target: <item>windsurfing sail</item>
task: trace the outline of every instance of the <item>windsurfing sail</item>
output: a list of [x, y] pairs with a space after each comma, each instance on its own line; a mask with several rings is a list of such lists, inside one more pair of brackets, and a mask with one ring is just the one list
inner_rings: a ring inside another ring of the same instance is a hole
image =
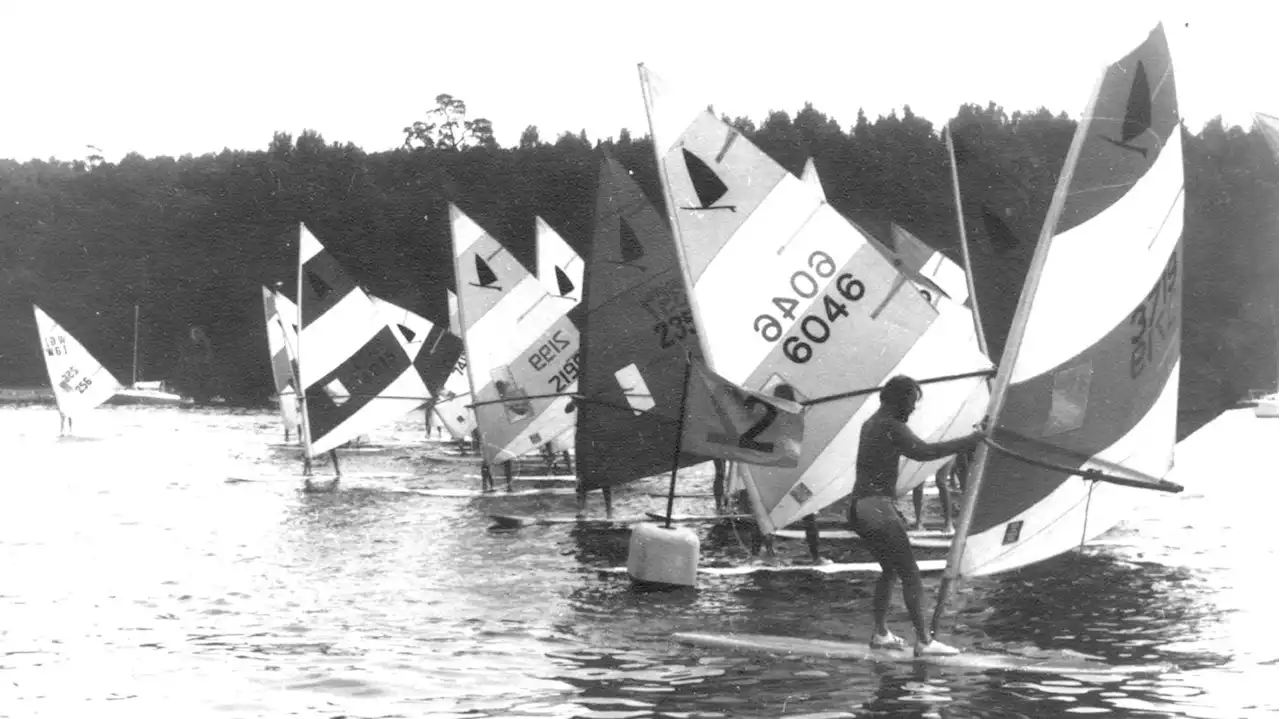
[[666, 472], [673, 467], [705, 462], [707, 458], [683, 452], [676, 458], [687, 356], [701, 360], [692, 312], [667, 223], [621, 163], [606, 155], [600, 165], [593, 235], [587, 258], [591, 268], [586, 274], [584, 325], [576, 449], [580, 481], [586, 489], [612, 486]]
[[291, 324], [296, 318], [296, 305], [264, 285], [262, 292], [265, 319], [274, 385], [282, 420], [286, 433], [298, 431], [300, 422], [296, 377], [289, 336], [294, 332]]
[[[945, 296], [958, 303], [965, 303], [969, 295], [964, 271], [944, 254], [929, 246], [896, 222], [859, 217], [849, 218], [868, 241], [890, 260], [894, 267], [910, 278], [927, 302], [934, 305], [938, 297]], [[813, 159], [808, 158], [801, 176], [802, 181], [825, 197], [825, 193]]]
[[1116, 481], [1157, 489], [1177, 489], [1159, 479], [1172, 467], [1176, 424], [1180, 339], [1184, 189], [1183, 160], [1173, 69], [1163, 27], [1158, 25], [1138, 48], [1105, 69], [1079, 123], [1036, 247], [993, 386], [990, 415], [993, 449], [984, 444], [977, 451], [939, 605], [940, 612], [952, 579], [1007, 571], [1058, 555], [1112, 528], [1149, 494]]
[[61, 414], [73, 419], [96, 407], [114, 395], [121, 387], [120, 383], [73, 337], [59, 324], [37, 306], [32, 305], [46, 365], [57, 406]]
[[[471, 386], [467, 368], [466, 352], [461, 352], [456, 361], [438, 396], [433, 409], [437, 418], [455, 440], [470, 440], [476, 427], [475, 413], [471, 407]], [[458, 318], [457, 295], [451, 290], [447, 290], [448, 300], [450, 333], [461, 340]]]
[[733, 384], [706, 368], [702, 362], [691, 360], [688, 368], [681, 442], [681, 448], [688, 452], [746, 464], [793, 468], [798, 465], [803, 438], [804, 423], [803, 408], [796, 402], [744, 389]]
[[[910, 424], [919, 436], [934, 441], [969, 434], [985, 405], [969, 398], [982, 393], [991, 365], [966, 339], [974, 332], [962, 313], [938, 312], [856, 227], [839, 215], [813, 187], [788, 172], [699, 103], [678, 100], [643, 64], [639, 70], [668, 210], [704, 353], [712, 370], [734, 384], [768, 395], [780, 383], [789, 384], [806, 410], [803, 450], [796, 468], [741, 466], [762, 532], [772, 532], [837, 501], [852, 491], [860, 426], [878, 406], [874, 390], [890, 377], [900, 373], [922, 380], [960, 375], [965, 376], [926, 385], [924, 398]], [[931, 474], [936, 461], [905, 468], [898, 487], [905, 492]]]
[[575, 306], [581, 301], [584, 267], [583, 260], [551, 226], [540, 217], [536, 217], [536, 228], [537, 274], [539, 279], [553, 296], [569, 301], [569, 307]]
[[485, 463], [492, 464], [512, 459], [543, 445], [576, 424], [576, 404], [571, 400], [578, 383], [579, 332], [568, 317], [566, 303], [559, 301], [492, 236], [451, 204], [450, 211], [460, 320]]
[[449, 333], [446, 327], [437, 325], [419, 314], [377, 297], [370, 295], [370, 299], [383, 321], [392, 327], [419, 374], [425, 388], [423, 403], [431, 402], [439, 393], [453, 371], [462, 351], [461, 339]]
[[1280, 121], [1274, 116], [1265, 113], [1253, 112], [1254, 124], [1261, 133], [1272, 151], [1273, 155], [1280, 157]]
[[398, 334], [384, 319], [366, 293], [348, 275], [305, 225], [300, 225], [298, 281], [298, 317], [297, 368], [303, 389], [303, 437], [308, 457], [315, 457], [419, 407], [429, 392]]

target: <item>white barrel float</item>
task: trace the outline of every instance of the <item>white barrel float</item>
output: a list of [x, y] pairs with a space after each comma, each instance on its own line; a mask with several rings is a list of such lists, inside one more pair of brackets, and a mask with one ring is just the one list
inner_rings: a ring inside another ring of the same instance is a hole
[[673, 526], [669, 528], [653, 523], [641, 523], [632, 527], [627, 566], [629, 576], [636, 582], [677, 586], [696, 586], [696, 578], [700, 552], [700, 544], [697, 534], [687, 527]]

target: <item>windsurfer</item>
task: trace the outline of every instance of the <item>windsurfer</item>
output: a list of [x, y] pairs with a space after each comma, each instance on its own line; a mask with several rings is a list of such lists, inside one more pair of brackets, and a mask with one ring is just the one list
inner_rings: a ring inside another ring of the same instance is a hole
[[[955, 507], [953, 503], [953, 491], [958, 495], [964, 492], [969, 461], [969, 452], [961, 452], [946, 462], [935, 474], [935, 480], [944, 517], [944, 532], [949, 534], [954, 531], [954, 521]], [[924, 486], [920, 483], [913, 491], [913, 504], [915, 519], [912, 529], [919, 530], [923, 528], [923, 504]]]
[[904, 599], [916, 631], [915, 654], [956, 654], [958, 650], [932, 638], [925, 624], [922, 606], [922, 584], [918, 567], [912, 552], [907, 532], [907, 522], [894, 504], [900, 459], [904, 457], [918, 461], [934, 460], [974, 447], [980, 439], [980, 432], [962, 438], [931, 444], [919, 439], [906, 423], [922, 396], [921, 387], [914, 379], [900, 375], [890, 379], [880, 390], [880, 407], [861, 427], [856, 465], [856, 478], [849, 513], [849, 525], [863, 540], [882, 568], [874, 595], [874, 632], [870, 643], [873, 648], [905, 646], [905, 642], [891, 633], [885, 623], [894, 579], [901, 579]]

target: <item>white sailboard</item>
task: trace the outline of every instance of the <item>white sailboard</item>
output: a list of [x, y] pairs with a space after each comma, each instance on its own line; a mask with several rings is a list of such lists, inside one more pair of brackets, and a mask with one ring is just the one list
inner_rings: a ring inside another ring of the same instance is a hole
[[95, 408], [115, 394], [122, 385], [86, 349], [59, 324], [37, 306], [32, 305], [41, 345], [54, 396], [59, 412], [66, 418], [74, 419]]
[[473, 401], [485, 462], [491, 465], [510, 460], [543, 445], [575, 425], [577, 408], [571, 397], [577, 388], [579, 332], [567, 316], [566, 303], [551, 295], [500, 243], [451, 203], [450, 211], [460, 323], [467, 357], [467, 369], [473, 390]]
[[[768, 394], [785, 381], [807, 405], [803, 449], [798, 468], [739, 466], [763, 531], [772, 532], [837, 501], [852, 490], [859, 429], [878, 405], [873, 390], [894, 375], [905, 374], [920, 380], [958, 375], [965, 377], [930, 384], [910, 426], [923, 438], [934, 442], [968, 434], [982, 411], [969, 400], [982, 389], [991, 362], [963, 341], [973, 330], [963, 314], [935, 310], [852, 223], [840, 216], [813, 186], [790, 174], [700, 103], [680, 100], [642, 65], [641, 78], [668, 208], [701, 342], [714, 371], [733, 383]], [[905, 472], [898, 491], [905, 492], [930, 474], [927, 470]]]

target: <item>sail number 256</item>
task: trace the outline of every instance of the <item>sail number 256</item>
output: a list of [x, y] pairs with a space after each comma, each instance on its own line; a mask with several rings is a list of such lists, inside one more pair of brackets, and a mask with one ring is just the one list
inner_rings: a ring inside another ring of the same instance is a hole
[[[783, 353], [792, 363], [803, 364], [813, 357], [813, 345], [825, 343], [831, 336], [831, 323], [849, 315], [846, 302], [840, 302], [839, 297], [852, 303], [861, 300], [866, 291], [865, 284], [850, 273], [842, 273], [834, 282], [837, 297], [829, 293], [822, 294], [821, 310], [813, 303], [814, 311], [798, 319], [799, 335], [788, 336], [783, 342]], [[783, 319], [796, 321], [795, 311], [804, 300], [808, 304], [819, 296], [821, 288], [818, 280], [832, 277], [837, 269], [834, 261], [829, 254], [819, 250], [812, 253], [808, 259], [808, 270], [795, 271], [790, 278], [791, 293], [773, 297], [772, 301]], [[776, 342], [783, 336], [782, 324], [773, 314], [764, 313], [755, 318], [753, 328], [766, 342]]]

